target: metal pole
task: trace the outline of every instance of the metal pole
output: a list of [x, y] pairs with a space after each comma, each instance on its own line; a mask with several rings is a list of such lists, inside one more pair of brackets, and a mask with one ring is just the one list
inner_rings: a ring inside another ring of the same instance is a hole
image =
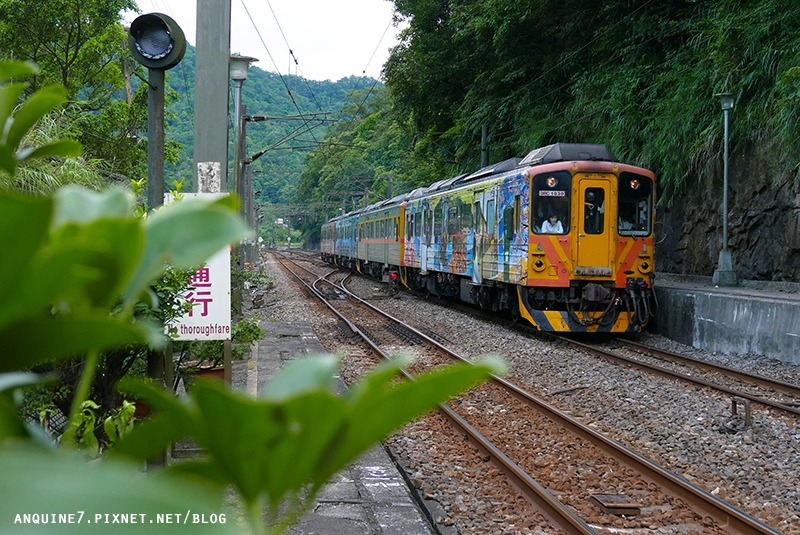
[[[233, 175], [233, 185], [232, 190], [239, 197], [240, 205], [240, 214], [244, 214], [244, 200], [241, 190], [241, 167], [240, 162], [242, 153], [241, 148], [242, 121], [241, 96], [242, 81], [235, 81], [234, 92], [234, 115], [235, 121]], [[231, 291], [232, 307], [237, 317], [242, 316], [243, 298], [241, 281], [237, 279], [232, 285]], [[241, 241], [239, 245], [236, 249], [236, 260], [234, 264], [240, 274], [244, 264], [243, 254], [244, 250]]]
[[193, 191], [204, 191], [200, 188], [199, 165], [213, 170], [212, 177], [220, 180], [219, 191], [229, 191], [227, 163], [229, 159], [229, 85], [227, 81], [229, 77], [231, 20], [231, 0], [199, 0], [191, 3], [196, 5], [196, 64], [194, 100], [194, 178]]
[[[239, 158], [236, 160], [236, 164], [238, 179], [238, 188], [236, 192], [240, 200], [240, 207], [239, 211], [242, 219], [246, 220], [247, 208], [247, 200], [246, 178], [244, 175], [244, 154], [246, 154], [246, 124], [244, 117], [246, 114], [246, 105], [241, 103], [241, 91], [239, 97], [239, 137], [237, 137]], [[246, 259], [246, 252], [249, 248], [245, 242], [240, 242], [240, 266], [244, 267], [244, 262]]]
[[729, 110], [723, 110], [724, 116], [724, 167], [723, 212], [723, 230], [722, 247], [726, 252], [728, 248], [728, 226], [727, 222], [728, 212], [728, 170], [729, 148]]
[[148, 153], [147, 157], [148, 175], [148, 209], [153, 210], [163, 205], [164, 191], [164, 89], [165, 71], [161, 69], [149, 69], [148, 110]]
[[[732, 265], [732, 256], [728, 248], [728, 171], [729, 149], [729, 112], [732, 107], [732, 102], [723, 101], [724, 129], [724, 150], [723, 173], [722, 242], [717, 268], [714, 272], [712, 279], [713, 284], [720, 286], [738, 286], [738, 279]], [[721, 98], [731, 96], [728, 94], [720, 94]]]
[[253, 264], [255, 263], [256, 255], [256, 249], [258, 245], [258, 228], [256, 228], [255, 220], [254, 195], [252, 184], [252, 165], [246, 165], [245, 168], [247, 200], [247, 221], [249, 225], [255, 232], [255, 237], [252, 245], [248, 245], [247, 254], [248, 260]]
[[[235, 125], [234, 138], [233, 185], [232, 189], [238, 196], [240, 192], [239, 185], [240, 181], [239, 164], [241, 157], [241, 131], [242, 127], [241, 122], [241, 99], [242, 81], [234, 81], [234, 127]], [[243, 200], [240, 197], [240, 202]]]

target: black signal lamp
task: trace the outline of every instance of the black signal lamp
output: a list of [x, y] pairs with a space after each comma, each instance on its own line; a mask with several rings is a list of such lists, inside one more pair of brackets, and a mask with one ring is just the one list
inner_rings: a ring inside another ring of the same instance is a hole
[[179, 25], [169, 16], [159, 13], [150, 13], [137, 17], [131, 24], [128, 40], [128, 46], [134, 58], [140, 63], [149, 69], [168, 70], [177, 65], [183, 57], [186, 49], [186, 40], [183, 32]]

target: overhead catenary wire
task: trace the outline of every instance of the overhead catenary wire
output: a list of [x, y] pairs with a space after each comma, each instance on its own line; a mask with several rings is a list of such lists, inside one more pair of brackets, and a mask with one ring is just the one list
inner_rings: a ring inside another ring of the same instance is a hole
[[244, 0], [241, 0], [242, 5], [256, 32], [267, 54], [272, 62], [276, 72], [280, 78], [290, 98], [292, 103], [299, 115], [303, 116], [308, 115], [303, 113], [298, 104], [289, 86], [287, 81], [279, 69], [266, 44], [261, 33], [245, 3]]

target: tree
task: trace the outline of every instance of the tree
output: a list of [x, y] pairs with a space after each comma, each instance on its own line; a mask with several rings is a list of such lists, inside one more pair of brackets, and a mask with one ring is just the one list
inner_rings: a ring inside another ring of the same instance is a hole
[[122, 63], [126, 61], [129, 69], [141, 72], [141, 67], [130, 60], [126, 45], [127, 36], [120, 23], [120, 11], [138, 9], [133, 0], [56, 0], [45, 2], [34, 0], [0, 0], [0, 48], [5, 56], [30, 61], [39, 65], [40, 71], [30, 78], [30, 91], [58, 82], [66, 89], [66, 95], [70, 102], [63, 120], [68, 124], [74, 137], [83, 144], [85, 152], [90, 158], [103, 161], [102, 171], [110, 178], [140, 178], [145, 175], [143, 163], [146, 158], [146, 146], [136, 143], [146, 129], [146, 92], [139, 91], [130, 102], [126, 100], [126, 81], [123, 76]]
[[464, 170], [476, 168], [478, 153], [475, 134], [483, 124], [489, 127], [492, 162], [558, 141], [605, 143], [623, 160], [657, 170], [667, 191], [679, 192], [682, 185], [701, 183], [713, 166], [721, 138], [718, 105], [712, 94], [725, 90], [736, 94], [739, 120], [733, 122], [732, 139], [740, 152], [769, 151], [768, 160], [780, 162], [783, 171], [798, 173], [785, 155], [795, 153], [800, 139], [800, 117], [796, 111], [798, 88], [798, 38], [795, 30], [800, 8], [775, 0], [761, 2], [693, 1], [661, 2], [490, 0], [394, 0], [399, 16], [409, 23], [385, 67], [386, 83], [401, 114], [418, 130], [416, 150], [458, 160]]

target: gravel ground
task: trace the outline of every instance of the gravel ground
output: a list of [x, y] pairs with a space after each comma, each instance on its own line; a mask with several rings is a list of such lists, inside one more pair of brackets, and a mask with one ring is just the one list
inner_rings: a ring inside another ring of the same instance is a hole
[[[405, 295], [398, 299], [377, 300], [376, 305], [420, 328], [435, 331], [467, 358], [494, 353], [506, 359], [512, 369], [508, 379], [595, 429], [637, 451], [716, 496], [740, 508], [787, 535], [800, 535], [800, 426], [797, 417], [753, 404], [753, 425], [744, 428], [742, 415], [731, 415], [731, 397], [676, 381], [647, 375], [599, 360], [581, 351], [523, 335], [452, 310]], [[439, 501], [448, 515], [440, 521], [463, 533], [547, 533], [547, 528], [519, 512], [525, 505], [512, 506], [464, 485], [462, 477], [465, 470], [488, 480], [497, 476], [484, 462], [483, 468], [446, 443], [431, 444], [432, 429], [442, 425], [438, 416], [428, 416], [398, 432], [388, 441], [413, 470], [415, 482], [424, 494]], [[290, 321], [303, 319], [322, 332], [329, 331], [332, 319], [305, 297], [274, 261], [266, 261], [265, 272], [275, 284], [266, 294], [266, 305], [256, 310], [257, 316]], [[643, 341], [664, 348], [800, 385], [800, 368], [756, 355], [714, 355], [650, 334], [643, 334]], [[371, 295], [380, 283], [362, 279], [353, 281], [352, 287], [358, 294]], [[325, 346], [334, 353], [338, 348]]]

